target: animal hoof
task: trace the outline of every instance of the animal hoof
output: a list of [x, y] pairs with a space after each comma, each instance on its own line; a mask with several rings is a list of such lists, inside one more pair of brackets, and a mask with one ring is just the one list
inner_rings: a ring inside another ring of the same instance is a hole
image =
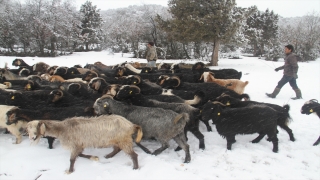
[[295, 140], [295, 138], [290, 138], [290, 141], [294, 142]]
[[66, 170], [65, 173], [66, 174], [71, 174], [73, 171]]
[[275, 153], [278, 153], [278, 149], [273, 149], [274, 154]]
[[96, 156], [92, 156], [91, 155], [90, 160], [95, 161], [99, 161], [99, 158]]
[[180, 151], [182, 149], [179, 145], [175, 150], [176, 151]]

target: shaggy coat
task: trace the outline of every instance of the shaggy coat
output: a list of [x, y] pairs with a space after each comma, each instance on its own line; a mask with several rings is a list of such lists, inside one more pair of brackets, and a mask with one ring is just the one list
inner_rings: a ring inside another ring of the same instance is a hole
[[276, 111], [279, 112], [279, 116], [277, 118], [277, 124], [288, 133], [291, 141], [295, 141], [295, 139], [291, 129], [288, 126], [289, 122], [291, 119], [289, 112], [290, 108], [289, 105], [285, 105], [282, 107], [278, 105], [274, 104], [258, 102], [254, 101], [242, 101], [238, 99], [232, 97], [226, 94], [223, 94], [216, 99], [216, 100], [220, 102], [228, 107], [235, 108], [245, 107], [251, 105], [259, 105], [259, 104], [268, 106], [272, 108]]
[[97, 156], [86, 155], [82, 153], [85, 148], [104, 148], [113, 146], [114, 151], [104, 157], [109, 159], [122, 150], [131, 157], [133, 164], [133, 169], [139, 169], [137, 155], [133, 149], [133, 142], [132, 135], [137, 132], [136, 142], [140, 142], [143, 134], [142, 133], [141, 127], [133, 124], [129, 121], [122, 117], [117, 115], [112, 115], [108, 116], [102, 116], [89, 118], [79, 117], [70, 118], [63, 121], [45, 120], [36, 120], [28, 123], [27, 127], [29, 134], [29, 139], [35, 141], [36, 144], [42, 136], [51, 136], [59, 139], [63, 147], [70, 150], [71, 154], [70, 159], [70, 167], [67, 173], [72, 173], [74, 170], [74, 164], [77, 157], [84, 157], [93, 160], [98, 160]]
[[273, 109], [265, 105], [253, 105], [240, 108], [233, 108], [223, 109], [219, 103], [220, 102], [214, 102], [208, 101], [204, 106], [202, 112], [202, 118], [206, 120], [212, 119], [213, 123], [214, 123], [219, 134], [227, 140], [227, 149], [231, 151], [232, 144], [236, 142], [235, 135], [242, 134], [248, 134], [259, 133], [258, 137], [251, 142], [258, 143], [267, 133], [268, 137], [268, 141], [272, 141], [273, 145], [273, 152], [278, 152], [277, 124], [277, 118], [279, 113]]
[[177, 113], [188, 113], [189, 117], [189, 120], [184, 130], [186, 136], [187, 138], [187, 131], [189, 131], [195, 135], [199, 140], [199, 148], [201, 149], [205, 149], [204, 138], [203, 134], [200, 132], [199, 128], [199, 124], [200, 110], [191, 106], [187, 104], [181, 103], [175, 103], [161, 102], [156, 100], [148, 99], [147, 96], [140, 94], [140, 90], [137, 86], [131, 85], [123, 85], [118, 92], [116, 96], [119, 99], [124, 100], [134, 105], [148, 107], [160, 107], [160, 108], [172, 110]]
[[[122, 102], [116, 101], [111, 96], [105, 95], [98, 99], [97, 99], [94, 105], [95, 112], [97, 115], [106, 114], [115, 114], [120, 115], [126, 118], [133, 123], [141, 126], [143, 130], [144, 138], [156, 138], [162, 145], [159, 149], [155, 150], [152, 154], [157, 155], [169, 147], [169, 140], [174, 139], [177, 143], [185, 152], [185, 163], [190, 162], [191, 159], [189, 150], [189, 146], [186, 141], [183, 130], [189, 118], [187, 113], [179, 114], [173, 111], [160, 108], [140, 107], [141, 106], [128, 105]], [[140, 147], [147, 153], [151, 152], [146, 148], [140, 144], [136, 144]]]
[[[320, 105], [316, 99], [312, 99], [310, 100], [305, 102], [303, 106], [301, 108], [301, 114], [304, 114], [309, 115], [313, 113], [317, 113], [316, 114], [320, 119]], [[313, 145], [314, 146], [318, 145], [320, 142], [320, 135], [319, 137]]]
[[[211, 72], [205, 72], [201, 75], [200, 80], [203, 79], [205, 83], [206, 82], [212, 82], [220, 85], [229, 89], [233, 90], [239, 94], [243, 94], [245, 88], [248, 84], [250, 82], [246, 81], [245, 82], [238, 79], [217, 79], [215, 78], [213, 73]], [[232, 85], [229, 85], [230, 84]]]

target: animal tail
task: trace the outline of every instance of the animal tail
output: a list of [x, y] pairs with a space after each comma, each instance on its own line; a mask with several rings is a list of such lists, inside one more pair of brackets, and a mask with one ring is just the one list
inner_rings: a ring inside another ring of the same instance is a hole
[[135, 141], [137, 143], [139, 143], [141, 140], [143, 136], [143, 134], [141, 126], [135, 125], [134, 126], [135, 131], [137, 134]]
[[249, 101], [250, 99], [249, 95], [244, 93], [245, 94], [241, 94], [240, 96], [242, 100], [243, 98], [245, 101]]
[[186, 113], [180, 113], [182, 114], [178, 114], [174, 119], [174, 124], [176, 124], [182, 119], [186, 120], [185, 121], [185, 122], [189, 121], [189, 115]]

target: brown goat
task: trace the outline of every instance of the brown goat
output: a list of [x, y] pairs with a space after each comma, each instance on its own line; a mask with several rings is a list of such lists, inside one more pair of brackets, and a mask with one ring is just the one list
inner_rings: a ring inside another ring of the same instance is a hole
[[244, 82], [240, 80], [236, 79], [216, 79], [214, 78], [214, 74], [211, 72], [205, 72], [201, 75], [200, 80], [202, 80], [203, 78], [204, 82], [212, 82], [218, 84], [227, 88], [233, 90], [239, 94], [243, 94], [245, 88], [249, 82], [247, 81]]
[[139, 143], [143, 135], [141, 127], [132, 123], [123, 117], [118, 115], [103, 115], [101, 116], [88, 118], [80, 117], [69, 118], [63, 121], [47, 120], [35, 120], [28, 123], [27, 128], [29, 135], [29, 139], [35, 143], [37, 143], [42, 136], [49, 136], [58, 138], [63, 146], [71, 151], [70, 166], [66, 173], [69, 174], [73, 172], [75, 160], [78, 156], [98, 161], [100, 159], [96, 156], [86, 155], [82, 153], [85, 148], [104, 148], [113, 146], [113, 151], [105, 156], [105, 158], [110, 158], [112, 157], [122, 150], [131, 157], [133, 164], [133, 169], [138, 169], [138, 164], [137, 155], [133, 149], [133, 142], [132, 135], [137, 133], [136, 142]]

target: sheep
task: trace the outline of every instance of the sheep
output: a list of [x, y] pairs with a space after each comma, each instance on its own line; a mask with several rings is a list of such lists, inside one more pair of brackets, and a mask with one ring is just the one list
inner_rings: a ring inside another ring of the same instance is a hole
[[17, 91], [6, 93], [5, 104], [15, 106], [22, 108], [34, 109], [48, 105], [48, 97], [50, 93], [53, 90], [36, 90], [32, 91]]
[[[186, 124], [189, 119], [188, 114], [186, 113], [179, 114], [170, 110], [167, 110], [160, 108], [141, 107], [132, 105], [128, 105], [122, 102], [117, 101], [107, 94], [96, 100], [93, 106], [94, 110], [97, 115], [108, 114], [115, 114], [120, 115], [126, 118], [133, 123], [141, 126], [144, 134], [143, 138], [155, 138], [161, 143], [161, 147], [154, 151], [152, 154], [156, 155], [160, 154], [163, 151], [169, 147], [168, 140], [174, 139], [179, 146], [185, 151], [185, 158], [184, 162], [187, 163], [191, 161], [189, 146], [186, 141], [185, 136], [183, 131]], [[147, 148], [143, 146], [139, 143], [136, 144], [147, 153], [151, 154], [151, 152]]]
[[122, 150], [131, 157], [133, 164], [133, 169], [139, 169], [137, 155], [133, 149], [133, 140], [132, 135], [136, 133], [137, 135], [135, 141], [139, 143], [143, 135], [141, 127], [134, 124], [122, 117], [117, 115], [111, 115], [107, 116], [103, 115], [102, 116], [89, 118], [79, 117], [70, 118], [63, 121], [45, 120], [36, 120], [32, 121], [27, 124], [27, 130], [29, 134], [29, 138], [34, 144], [38, 143], [41, 136], [51, 136], [59, 139], [63, 147], [70, 150], [71, 154], [70, 159], [70, 164], [69, 169], [65, 172], [68, 174], [74, 172], [74, 164], [77, 157], [82, 157], [97, 161], [100, 159], [96, 156], [86, 155], [82, 153], [85, 148], [104, 148], [113, 146], [113, 151], [105, 156], [105, 158], [110, 158], [112, 157]]
[[6, 113], [11, 109], [15, 107], [15, 106], [0, 105], [0, 127], [7, 128], [7, 129], [10, 133], [16, 137], [16, 141], [13, 143], [18, 144], [20, 144], [22, 140], [22, 131], [23, 133], [27, 126], [27, 122], [25, 121], [20, 121], [16, 123], [8, 125], [6, 124], [7, 118]]
[[248, 134], [259, 133], [258, 137], [251, 142], [253, 143], [258, 143], [267, 133], [268, 137], [268, 141], [272, 141], [273, 145], [273, 152], [278, 152], [277, 124], [277, 117], [279, 113], [273, 109], [265, 105], [252, 105], [240, 108], [231, 108], [223, 109], [222, 106], [225, 106], [219, 102], [213, 102], [209, 101], [203, 106], [202, 113], [202, 118], [206, 120], [212, 119], [213, 122], [216, 126], [218, 132], [221, 136], [227, 140], [227, 149], [231, 151], [232, 144], [236, 142], [235, 135], [240, 134]]
[[[305, 102], [303, 106], [301, 108], [301, 114], [311, 115], [309, 114], [313, 113], [317, 113], [316, 114], [320, 119], [320, 105], [316, 99], [312, 99], [310, 100]], [[320, 142], [320, 135], [319, 137], [313, 145], [313, 146], [317, 146]]]
[[[204, 82], [212, 82], [228, 88], [229, 89], [233, 90], [239, 94], [243, 94], [245, 88], [248, 84], [250, 82], [246, 81], [245, 82], [238, 79], [217, 79], [215, 78], [213, 73], [211, 72], [205, 72], [201, 75], [200, 80], [202, 80], [203, 78]], [[225, 86], [229, 84], [230, 84], [231, 82], [231, 86]]]
[[47, 72], [49, 67], [50, 67], [49, 65], [43, 62], [39, 62], [33, 65], [33, 70], [35, 73], [36, 71], [38, 75], [39, 75], [43, 74]]
[[[174, 76], [172, 77], [167, 77], [159, 82], [157, 83], [163, 88], [167, 88], [177, 90], [181, 90], [194, 92], [199, 90], [204, 92], [206, 95], [203, 102], [205, 102], [208, 100], [213, 100], [225, 92], [238, 99], [242, 99], [249, 100], [249, 95], [247, 94], [241, 94], [241, 95], [232, 90], [228, 89], [227, 88], [214, 83], [190, 83], [181, 81], [179, 77]], [[186, 99], [191, 99], [189, 98], [183, 98]]]
[[291, 119], [290, 115], [289, 114], [290, 106], [288, 105], [287, 104], [282, 107], [278, 105], [274, 104], [258, 102], [254, 101], [242, 101], [238, 99], [232, 97], [224, 93], [215, 99], [228, 107], [235, 108], [243, 107], [251, 105], [257, 105], [262, 104], [268, 106], [272, 108], [276, 111], [280, 113], [278, 117], [277, 118], [277, 122], [278, 126], [279, 126], [287, 132], [289, 136], [291, 141], [295, 141], [295, 139], [291, 129], [288, 126], [288, 124]]
[[[7, 111], [6, 116], [6, 125], [10, 126], [16, 124], [22, 124], [28, 122], [29, 122], [35, 119], [48, 120], [52, 119], [57, 120], [63, 120], [67, 118], [83, 116], [88, 117], [94, 116], [93, 108], [82, 106], [71, 106], [73, 107], [57, 108], [51, 108], [45, 107], [37, 110], [23, 109], [17, 107], [13, 107], [9, 110]], [[50, 137], [45, 137], [48, 139], [49, 149], [52, 149], [53, 147], [54, 138]]]
[[145, 95], [140, 94], [140, 90], [139, 87], [132, 85], [123, 85], [119, 90], [116, 96], [118, 100], [119, 99], [124, 100], [134, 105], [148, 107], [157, 107], [165, 109], [173, 110], [174, 112], [181, 113], [188, 113], [189, 117], [189, 120], [184, 130], [186, 136], [187, 135], [187, 131], [189, 131], [196, 136], [199, 140], [199, 148], [201, 149], [205, 149], [204, 138], [203, 134], [199, 131], [199, 122], [200, 110], [189, 105], [184, 103], [175, 103], [161, 102], [156, 100], [148, 99], [148, 96], [143, 96]]
[[7, 80], [20, 80], [27, 79], [26, 77], [22, 77], [17, 74], [14, 73], [9, 70], [10, 69], [4, 68], [0, 68], [0, 80], [3, 82]]

